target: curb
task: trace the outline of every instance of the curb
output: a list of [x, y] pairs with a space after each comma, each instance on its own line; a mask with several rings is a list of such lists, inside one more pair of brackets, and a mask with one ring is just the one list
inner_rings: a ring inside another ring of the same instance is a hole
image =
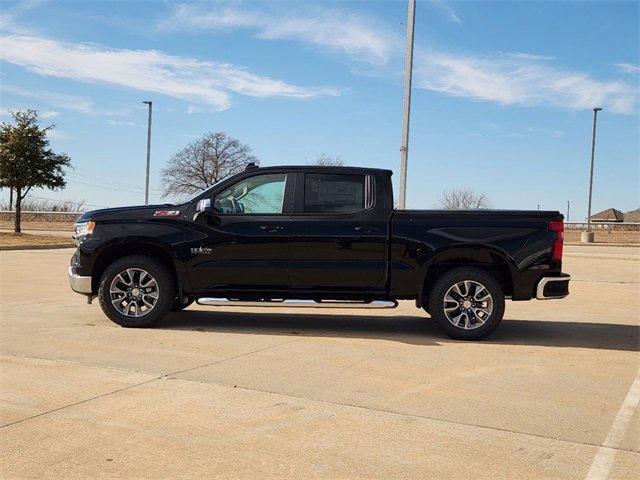
[[76, 244], [70, 243], [68, 244], [30, 245], [12, 245], [0, 246], [0, 251], [5, 251], [28, 250], [42, 250], [53, 249], [76, 248]]

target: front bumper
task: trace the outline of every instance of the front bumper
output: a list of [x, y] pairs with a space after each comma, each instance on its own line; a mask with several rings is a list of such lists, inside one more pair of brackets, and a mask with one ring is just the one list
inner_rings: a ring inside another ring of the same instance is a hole
[[68, 275], [71, 288], [77, 293], [86, 294], [92, 294], [92, 276], [83, 276], [76, 274], [74, 266], [70, 266], [68, 271]]
[[560, 274], [559, 276], [547, 277], [542, 277], [539, 281], [536, 288], [536, 298], [540, 300], [555, 299], [559, 299], [568, 296], [569, 292], [569, 284], [571, 277], [567, 274]]

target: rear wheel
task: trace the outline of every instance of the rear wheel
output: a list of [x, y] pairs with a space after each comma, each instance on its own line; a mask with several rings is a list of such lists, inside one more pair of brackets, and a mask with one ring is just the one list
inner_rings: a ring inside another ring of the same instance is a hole
[[101, 278], [98, 293], [100, 305], [104, 313], [114, 322], [124, 327], [149, 327], [161, 320], [172, 308], [176, 289], [174, 279], [162, 263], [150, 257], [137, 255], [120, 258], [107, 268]]
[[481, 269], [470, 267], [461, 267], [446, 272], [436, 281], [430, 292], [427, 309], [439, 328], [451, 338], [463, 340], [476, 340], [484, 338], [495, 330], [501, 322], [504, 312], [504, 294], [500, 285], [494, 277]]

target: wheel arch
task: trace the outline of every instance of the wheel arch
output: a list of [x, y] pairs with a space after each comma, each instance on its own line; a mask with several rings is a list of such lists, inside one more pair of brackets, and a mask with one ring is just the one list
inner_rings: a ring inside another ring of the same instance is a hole
[[427, 299], [433, 285], [441, 275], [452, 269], [462, 267], [476, 267], [489, 273], [497, 279], [503, 289], [505, 296], [512, 296], [514, 288], [513, 280], [515, 266], [506, 254], [496, 249], [490, 247], [469, 245], [462, 247], [452, 247], [437, 253], [424, 265], [421, 279], [421, 283], [418, 287], [419, 294], [416, 301], [418, 307], [424, 307], [427, 303]]
[[178, 274], [174, 260], [171, 254], [171, 250], [170, 246], [149, 238], [136, 238], [132, 239], [124, 239], [112, 244], [101, 251], [97, 256], [93, 265], [92, 272], [92, 293], [97, 293], [101, 277], [110, 264], [121, 258], [131, 255], [144, 255], [155, 259], [161, 262], [176, 281], [179, 291], [181, 291], [181, 280]]

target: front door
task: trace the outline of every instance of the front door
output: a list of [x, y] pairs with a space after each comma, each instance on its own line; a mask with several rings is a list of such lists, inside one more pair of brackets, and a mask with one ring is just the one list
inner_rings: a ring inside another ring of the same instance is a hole
[[214, 195], [212, 199], [213, 212], [198, 221], [196, 228], [203, 234], [199, 241], [192, 241], [189, 246], [190, 258], [188, 272], [193, 289], [200, 292], [220, 290], [231, 291], [255, 291], [285, 290], [288, 285], [288, 229], [290, 214], [285, 199], [291, 198], [293, 175], [284, 173], [264, 173], [244, 178]]
[[289, 239], [290, 263], [289, 274], [291, 288], [295, 290], [324, 291], [341, 293], [356, 292], [381, 292], [385, 289], [388, 228], [388, 217], [375, 209], [373, 178], [365, 174], [321, 173], [298, 173], [295, 205], [289, 228]]

